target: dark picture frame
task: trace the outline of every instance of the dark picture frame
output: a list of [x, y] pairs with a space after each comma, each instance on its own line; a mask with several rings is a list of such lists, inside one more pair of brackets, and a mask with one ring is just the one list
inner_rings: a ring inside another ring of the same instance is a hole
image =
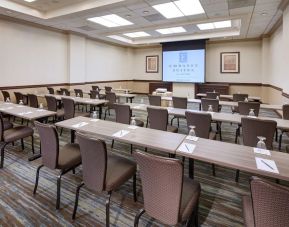
[[236, 73], [236, 74], [240, 73], [240, 52], [221, 52], [220, 55], [220, 72], [223, 73]]
[[151, 56], [146, 56], [146, 73], [158, 73], [159, 71], [159, 56], [157, 55], [153, 55]]

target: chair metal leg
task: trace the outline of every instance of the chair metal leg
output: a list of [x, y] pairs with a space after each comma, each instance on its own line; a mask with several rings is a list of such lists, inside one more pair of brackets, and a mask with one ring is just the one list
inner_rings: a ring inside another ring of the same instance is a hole
[[130, 151], [132, 155], [133, 149], [133, 145], [131, 143], [130, 147]]
[[214, 178], [216, 175], [215, 168], [215, 164], [212, 164], [212, 171]]
[[238, 182], [239, 180], [239, 178], [240, 170], [237, 170], [236, 173], [235, 182]]
[[76, 168], [72, 169], [73, 174], [75, 174], [75, 169]]
[[179, 129], [179, 118], [177, 118], [178, 127]]
[[106, 109], [105, 112], [104, 120], [106, 120], [106, 117], [108, 109]]
[[238, 128], [236, 129], [235, 140], [236, 145], [237, 143], [238, 138], [240, 135], [240, 126], [238, 126]]
[[111, 148], [115, 147], [114, 146], [114, 138], [112, 141]]
[[23, 151], [25, 149], [24, 145], [24, 141], [22, 137], [21, 142], [21, 146]]
[[139, 220], [141, 216], [145, 213], [145, 210], [143, 209], [141, 209], [138, 213], [135, 218], [134, 225], [134, 227], [138, 227]]
[[106, 227], [109, 227], [110, 225], [110, 201], [112, 192], [111, 191], [109, 192], [108, 193], [106, 197]]
[[137, 198], [136, 185], [136, 172], [133, 177], [133, 190], [134, 198], [134, 202], [137, 202]]
[[85, 186], [84, 185], [83, 181], [82, 183], [77, 186], [75, 201], [75, 202], [73, 213], [72, 218], [74, 221], [76, 214], [78, 205], [79, 195], [81, 187]]
[[61, 178], [63, 174], [63, 171], [61, 171], [57, 178], [57, 198], [56, 205], [56, 209], [59, 209], [60, 208], [60, 204], [61, 188]]
[[1, 148], [1, 161], [0, 168], [3, 168], [4, 164], [4, 154], [5, 148], [8, 143], [5, 143]]
[[194, 177], [194, 159], [190, 158], [189, 159], [189, 176], [192, 180]]
[[32, 134], [31, 139], [32, 153], [34, 154], [35, 153], [34, 146], [34, 136]]
[[171, 120], [171, 126], [173, 124], [173, 120], [176, 118], [174, 116]]
[[147, 115], [146, 127], [147, 129], [148, 125], [149, 119]]
[[278, 142], [278, 129], [276, 127], [275, 134], [275, 141]]
[[40, 170], [44, 165], [40, 165], [37, 169], [36, 176], [35, 184], [33, 193], [35, 196], [37, 189], [39, 180], [39, 176]]
[[282, 140], [283, 133], [282, 131], [279, 137], [279, 147], [278, 145], [279, 151], [281, 150]]

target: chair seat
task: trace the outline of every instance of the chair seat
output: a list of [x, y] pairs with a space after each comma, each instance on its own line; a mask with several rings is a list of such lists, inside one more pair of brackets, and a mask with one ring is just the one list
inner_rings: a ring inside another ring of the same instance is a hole
[[111, 154], [108, 154], [107, 161], [107, 169], [106, 178], [105, 191], [111, 191], [117, 188], [124, 183], [134, 175], [136, 171], [136, 164], [135, 162], [123, 157]]
[[12, 128], [13, 128], [13, 124], [11, 122], [7, 121], [3, 121], [4, 125], [4, 130], [6, 130]]
[[184, 178], [183, 183], [182, 194], [180, 212], [180, 221], [186, 221], [190, 217], [192, 213], [191, 213], [198, 204], [198, 201], [201, 190], [200, 184], [195, 180], [185, 177]]
[[216, 132], [210, 132], [209, 135], [209, 139], [214, 140], [216, 140]]
[[81, 158], [80, 149], [78, 144], [67, 144], [59, 151], [58, 164], [57, 169], [62, 169], [62, 170], [71, 168], [72, 167], [81, 164]]
[[253, 212], [252, 201], [250, 196], [243, 196], [242, 200], [243, 208], [244, 223], [246, 227], [248, 227], [255, 226], [254, 221], [254, 216]]
[[167, 131], [170, 132], [177, 133], [178, 132], [178, 128], [174, 126], [168, 125], [167, 127]]
[[28, 137], [33, 135], [34, 131], [32, 128], [25, 126], [19, 126], [17, 127], [8, 129], [5, 131], [4, 132], [3, 136], [4, 142], [11, 142]]
[[144, 126], [144, 122], [140, 120], [136, 119], [135, 122], [136, 120], [136, 125], [140, 127], [143, 127]]

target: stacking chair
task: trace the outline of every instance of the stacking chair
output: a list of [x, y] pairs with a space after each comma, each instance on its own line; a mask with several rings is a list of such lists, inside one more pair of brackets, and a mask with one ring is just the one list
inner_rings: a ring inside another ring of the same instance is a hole
[[206, 92], [206, 98], [211, 99], [217, 99], [217, 97], [220, 97], [220, 93], [218, 92]]
[[[282, 109], [283, 111], [283, 119], [288, 120], [289, 120], [289, 104], [285, 104], [287, 105], [283, 105]], [[282, 142], [283, 133], [288, 133], [288, 129], [287, 131], [285, 130], [281, 130], [281, 133], [279, 137], [279, 150], [281, 150], [281, 146]]]
[[[250, 110], [253, 109], [254, 111], [255, 116], [258, 117], [260, 108], [260, 103], [258, 102], [251, 102], [239, 101], [238, 104], [238, 110], [240, 115], [245, 115], [245, 116], [249, 115]], [[238, 139], [238, 138], [240, 135], [241, 125], [239, 124], [237, 129], [236, 130], [235, 139], [235, 143], [237, 143]]]
[[105, 92], [106, 94], [112, 92], [112, 87], [108, 86], [105, 86]]
[[148, 95], [149, 100], [149, 104], [153, 106], [161, 106], [161, 96], [153, 95]]
[[34, 108], [38, 108], [39, 104], [38, 106], [38, 99], [36, 95], [34, 94], [28, 94], [28, 100], [29, 106]]
[[90, 98], [93, 99], [105, 99], [106, 96], [102, 94], [99, 93], [99, 90], [91, 90], [90, 93]]
[[3, 100], [4, 102], [7, 101], [7, 98], [11, 101], [10, 95], [8, 91], [6, 91], [2, 90]]
[[112, 92], [108, 92], [106, 95], [106, 100], [108, 100], [108, 103], [106, 104], [107, 108], [106, 107], [104, 119], [105, 121], [106, 117], [106, 116], [108, 112], [110, 116], [110, 111], [111, 109], [115, 109], [115, 104], [117, 99], [116, 94]]
[[2, 143], [1, 148], [1, 159], [0, 168], [3, 168], [4, 162], [4, 154], [5, 148], [9, 143], [13, 143], [18, 140], [22, 140], [21, 141], [22, 150], [24, 150], [24, 138], [31, 137], [31, 141], [32, 151], [34, 154], [34, 141], [33, 134], [34, 132], [32, 128], [27, 126], [19, 126], [12, 128], [10, 123], [3, 123], [5, 122], [3, 119], [2, 115], [0, 113], [0, 142]]
[[[187, 98], [179, 97], [172, 97], [173, 106], [174, 108], [187, 109]], [[179, 126], [179, 119], [181, 118], [185, 118], [185, 117], [178, 115], [174, 115], [172, 119], [171, 120], [171, 126], [173, 123], [173, 121], [176, 117], [178, 124], [178, 128]]]
[[116, 190], [131, 178], [133, 177], [133, 185], [134, 201], [138, 200], [137, 199], [136, 194], [136, 163], [126, 158], [116, 155], [112, 154], [108, 154], [105, 142], [101, 140], [97, 139], [88, 138], [87, 135], [77, 134], [76, 135], [79, 143], [82, 161], [82, 169], [83, 181], [77, 188], [76, 193], [75, 204], [73, 213], [72, 218], [75, 219], [76, 214], [77, 210], [80, 190], [84, 185], [90, 190], [96, 193], [105, 192], [107, 193], [106, 198], [106, 226], [110, 226], [110, 200], [112, 192]]
[[250, 226], [259, 227], [275, 227], [288, 226], [289, 220], [289, 214], [288, 216], [289, 208], [289, 192], [288, 188], [271, 182], [266, 181], [257, 177], [252, 177], [250, 181], [251, 195], [243, 197], [242, 201], [243, 205], [243, 213], [245, 225], [247, 227], [252, 227]]
[[[244, 94], [236, 93], [234, 94], [233, 95], [233, 102], [237, 102], [244, 101], [247, 99], [248, 99], [248, 94]], [[238, 113], [239, 111], [238, 106], [234, 107], [232, 107], [232, 113]]]
[[60, 88], [60, 92], [62, 96], [64, 92], [66, 96], [70, 96], [70, 93], [68, 89], [64, 88]]
[[64, 174], [72, 170], [74, 172], [75, 168], [81, 164], [81, 158], [79, 146], [78, 144], [66, 144], [63, 148], [59, 149], [59, 140], [57, 132], [55, 126], [43, 124], [39, 122], [35, 122], [35, 125], [38, 131], [40, 139], [41, 144], [41, 148], [42, 164], [37, 168], [35, 185], [33, 193], [35, 195], [37, 190], [39, 178], [39, 174], [42, 167], [46, 167], [50, 169], [59, 171], [59, 174], [57, 178], [57, 192], [56, 209], [59, 209], [60, 205], [61, 187], [61, 179]]
[[46, 95], [45, 98], [47, 103], [47, 107], [49, 111], [57, 112], [56, 113], [56, 119], [54, 116], [54, 120], [62, 120], [64, 117], [64, 110], [62, 109], [58, 109], [57, 106], [57, 100], [56, 98], [52, 96]]
[[49, 87], [47, 87], [49, 94], [55, 94], [55, 92], [53, 88]]
[[16, 100], [16, 103], [19, 104], [20, 102], [20, 100], [22, 100], [24, 105], [27, 105], [28, 103], [27, 97], [21, 93], [19, 92], [14, 92]]
[[198, 226], [198, 206], [201, 189], [200, 184], [195, 180], [185, 177], [183, 173], [183, 165], [181, 161], [177, 159], [172, 159], [153, 155], [146, 153], [138, 152], [133, 153], [133, 155], [139, 167], [142, 186], [144, 204], [144, 208], [139, 211], [135, 218], [134, 226], [137, 227], [141, 216], [146, 213], [153, 218], [156, 219], [166, 225], [175, 226], [179, 223], [186, 222], [186, 226]]
[[[188, 126], [195, 126], [195, 130], [196, 136], [202, 138], [215, 140], [216, 138], [216, 133], [211, 130], [211, 124], [212, 118], [211, 114], [207, 113], [203, 113], [188, 111], [186, 111], [185, 114], [186, 119], [188, 128], [190, 127]], [[193, 172], [194, 165], [194, 161], [191, 159], [190, 158], [189, 167], [189, 171], [191, 171]], [[212, 164], [213, 176], [215, 176], [215, 166], [216, 165]]]
[[95, 85], [93, 85], [92, 88], [92, 90], [99, 91], [100, 91], [100, 90], [99, 86]]
[[[245, 146], [256, 147], [258, 140], [257, 136], [261, 136], [266, 138], [265, 142], [266, 146], [267, 149], [271, 150], [273, 149], [273, 145], [274, 135], [276, 128], [277, 124], [276, 121], [270, 120], [263, 120], [252, 118], [244, 117], [241, 119], [241, 123], [243, 132], [243, 143]], [[239, 176], [239, 170], [237, 170], [236, 177], [236, 182], [238, 182]]]
[[149, 123], [150, 128], [159, 130], [172, 132], [176, 133], [178, 132], [178, 128], [174, 126], [168, 125], [168, 111], [167, 109], [147, 107]]
[[74, 89], [75, 95], [75, 96], [82, 97], [83, 97], [83, 93], [82, 89]]
[[[212, 106], [213, 112], [220, 112], [221, 110], [221, 106], [219, 104], [219, 100], [215, 99], [207, 98], [202, 98], [201, 101], [201, 106], [203, 111], [208, 111], [210, 105]], [[217, 122], [213, 121], [212, 123], [216, 123], [217, 133], [219, 134], [220, 138], [221, 141], [222, 139], [222, 133], [221, 126], [221, 122]], [[213, 92], [211, 93], [215, 93], [217, 92]]]

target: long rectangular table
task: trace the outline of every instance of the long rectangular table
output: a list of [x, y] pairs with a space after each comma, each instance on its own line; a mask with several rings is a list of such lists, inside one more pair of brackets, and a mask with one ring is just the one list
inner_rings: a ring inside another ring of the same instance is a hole
[[[155, 149], [171, 154], [174, 154], [186, 157], [192, 160], [198, 160], [216, 164], [221, 166], [240, 170], [260, 175], [288, 181], [289, 179], [289, 155], [285, 153], [270, 151], [272, 156], [267, 156], [259, 154], [255, 154], [252, 147], [212, 140], [198, 138], [198, 141], [187, 140], [186, 135], [161, 131], [145, 128], [130, 129], [129, 125], [100, 120], [94, 120], [83, 117], [78, 117], [57, 123], [56, 126], [87, 134], [89, 136], [93, 135], [116, 140], [127, 143]], [[278, 174], [258, 169], [256, 164], [255, 157], [259, 157], [267, 159], [274, 160], [280, 173]], [[179, 147], [183, 142], [196, 144], [194, 151], [190, 153], [178, 151]], [[114, 137], [114, 134], [121, 130], [126, 130], [130, 132], [121, 138]], [[76, 128], [77, 124], [82, 124], [86, 123], [88, 124]]]
[[[251, 100], [257, 101], [261, 101], [261, 97], [255, 96], [249, 96], [248, 99]], [[233, 95], [224, 95], [220, 94], [220, 98], [231, 99], [231, 100], [233, 99]], [[198, 97], [204, 97], [208, 96], [204, 93], [199, 93], [195, 95]]]

